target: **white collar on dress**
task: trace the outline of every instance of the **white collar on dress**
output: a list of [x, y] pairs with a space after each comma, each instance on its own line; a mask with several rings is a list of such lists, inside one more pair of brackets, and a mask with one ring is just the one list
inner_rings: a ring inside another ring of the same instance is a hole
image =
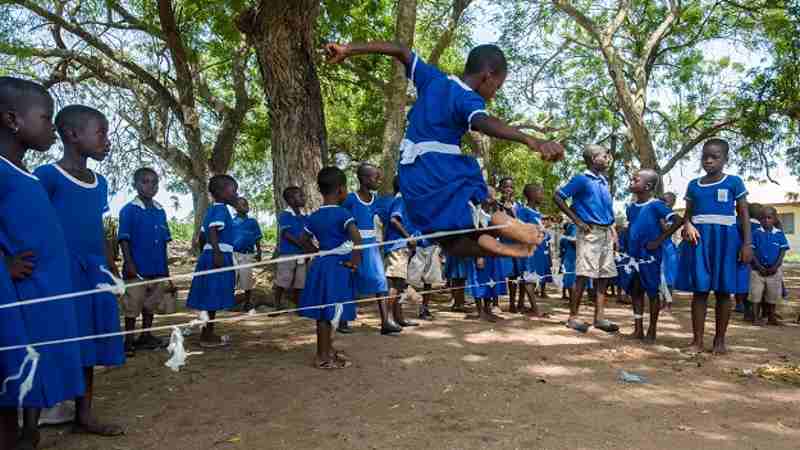
[[370, 206], [374, 203], [376, 195], [370, 191], [371, 199], [368, 203], [363, 201], [358, 194], [358, 192], [355, 192], [354, 194], [355, 198], [363, 205], [366, 206]]
[[15, 165], [2, 156], [0, 156], [0, 160], [4, 161], [6, 163], [19, 173], [35, 180], [39, 181], [38, 177], [37, 177], [31, 173], [25, 171]]
[[457, 83], [459, 86], [468, 91], [473, 91], [473, 89], [467, 85], [460, 79], [453, 75], [449, 75], [448, 78], [453, 81]]
[[701, 181], [701, 178], [698, 178], [697, 181], [698, 186], [702, 187], [706, 187], [713, 186], [719, 184], [723, 182], [727, 179], [728, 175], [723, 173], [723, 177], [719, 180], [715, 182], [707, 184], [703, 184]]
[[99, 179], [99, 175], [89, 169], [91, 173], [92, 172], [94, 179], [93, 183], [87, 183], [76, 178], [56, 163], [50, 164], [66, 178], [66, 179], [79, 186], [86, 189], [92, 189], [98, 186]]
[[656, 198], [652, 198], [644, 202], [640, 203], [634, 201], [632, 204], [641, 207], [647, 205], [657, 200]]
[[588, 170], [584, 171], [584, 175], [588, 176], [592, 178], [599, 179], [607, 183], [607, 179], [601, 174], [596, 174], [590, 170], [586, 169]]

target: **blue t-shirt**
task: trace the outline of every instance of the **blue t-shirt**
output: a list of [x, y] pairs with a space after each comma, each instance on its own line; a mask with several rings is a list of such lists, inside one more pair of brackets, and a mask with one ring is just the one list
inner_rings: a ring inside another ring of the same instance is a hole
[[294, 255], [304, 253], [301, 248], [285, 238], [284, 234], [287, 233], [296, 239], [300, 238], [307, 224], [307, 216], [300, 214], [296, 214], [290, 207], [279, 214], [278, 218], [279, 234], [279, 253], [282, 255]]
[[524, 205], [519, 205], [515, 210], [516, 218], [525, 223], [537, 224], [541, 225], [541, 219], [542, 215], [539, 211]]
[[[219, 249], [223, 252], [232, 253], [234, 249], [235, 232], [233, 224], [233, 220], [227, 205], [220, 203], [214, 203], [209, 208], [206, 214], [203, 224], [203, 229], [206, 233], [211, 228], [217, 228]], [[204, 247], [203, 251], [214, 250], [209, 242]]]
[[584, 174], [576, 175], [564, 186], [557, 191], [558, 195], [563, 199], [572, 198], [572, 207], [579, 218], [585, 223], [606, 226], [614, 223], [613, 204], [608, 183], [605, 177], [587, 170]]
[[630, 203], [626, 209], [626, 214], [628, 222], [628, 238], [627, 247], [628, 253], [632, 256], [643, 256], [646, 251], [646, 247], [647, 243], [657, 239], [662, 233], [660, 222], [662, 219], [668, 221], [675, 213], [662, 201], [658, 199], [651, 199], [643, 203]]
[[233, 227], [235, 231], [234, 244], [234, 251], [238, 253], [247, 254], [251, 254], [255, 252], [255, 245], [262, 237], [261, 229], [258, 223], [254, 218], [248, 217], [241, 217], [237, 215], [232, 219]]
[[348, 230], [348, 226], [354, 219], [350, 211], [340, 206], [334, 205], [323, 205], [308, 217], [305, 231], [313, 236], [318, 240], [320, 251], [332, 250], [351, 240]]
[[349, 211], [354, 219], [361, 235], [362, 239], [372, 239], [376, 238], [375, 231], [375, 224], [374, 220], [377, 213], [377, 207], [376, 196], [372, 193], [371, 201], [367, 202], [362, 201], [358, 194], [350, 192], [341, 206]]
[[755, 255], [761, 265], [765, 267], [769, 267], [775, 264], [780, 256], [780, 252], [784, 250], [788, 250], [790, 247], [784, 233], [774, 226], [770, 232], [763, 228], [754, 229], [753, 236], [753, 245], [755, 249]]
[[[394, 197], [389, 210], [389, 219], [386, 223], [385, 228], [385, 241], [390, 241], [405, 238], [392, 223], [390, 219], [396, 219], [402, 224], [406, 231], [410, 232], [410, 225], [406, 217], [405, 204], [401, 194], [397, 193]], [[407, 247], [407, 243], [405, 241], [387, 245], [387, 253], [393, 251]]]
[[109, 210], [108, 201], [108, 187], [105, 178], [98, 174], [94, 173], [94, 182], [86, 183], [74, 177], [55, 163], [36, 168], [34, 175], [39, 178], [59, 216], [67, 242], [67, 247], [73, 255], [90, 255], [105, 258], [105, 235], [103, 217]]
[[168, 276], [167, 243], [172, 241], [165, 211], [159, 203], [154, 201], [148, 206], [138, 197], [121, 209], [119, 218], [118, 237], [119, 242], [128, 241], [131, 255], [140, 276], [147, 278]]
[[[722, 179], [714, 183], [702, 185], [699, 178], [693, 180], [689, 183], [685, 197], [692, 205], [692, 222], [697, 223], [717, 223], [729, 225], [735, 224], [736, 206], [736, 201], [746, 196], [747, 191], [743, 182], [737, 175], [724, 175]], [[727, 216], [722, 218], [719, 216]]]

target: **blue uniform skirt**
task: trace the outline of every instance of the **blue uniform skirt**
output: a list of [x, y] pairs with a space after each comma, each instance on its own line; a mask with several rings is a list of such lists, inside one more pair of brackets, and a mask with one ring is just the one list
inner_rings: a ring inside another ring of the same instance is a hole
[[535, 272], [540, 276], [540, 281], [545, 282], [552, 282], [552, 264], [549, 253], [549, 246], [543, 243], [538, 246], [535, 251], [533, 256]]
[[662, 253], [662, 270], [666, 283], [669, 288], [673, 288], [677, 277], [678, 265], [678, 253], [677, 248], [670, 238], [664, 241]]
[[[750, 264], [737, 263], [737, 269], [736, 290], [733, 292], [736, 294], [749, 294], [750, 284], [750, 277], [752, 268]], [[737, 256], [738, 259], [738, 253]]]
[[564, 288], [571, 288], [574, 286], [576, 279], [575, 269], [576, 267], [576, 256], [574, 252], [571, 254], [566, 254], [562, 261], [563, 285]]
[[[121, 332], [118, 300], [110, 291], [76, 298], [69, 300], [75, 307], [79, 337], [100, 334]], [[125, 362], [125, 355], [122, 335], [105, 338], [80, 341], [81, 356], [83, 367], [89, 367], [98, 365], [107, 366], [119, 366]], [[107, 265], [106, 257], [97, 255], [71, 255], [72, 261], [72, 279], [75, 292], [95, 289], [101, 283], [113, 285], [113, 280], [106, 274], [101, 271], [99, 267]]]
[[[372, 247], [361, 250], [362, 259], [355, 276], [355, 284], [357, 295], [361, 296], [377, 294], [383, 294], [388, 292], [388, 286], [380, 247]], [[361, 244], [370, 244], [376, 242], [376, 238], [363, 238]]]
[[470, 258], [458, 258], [460, 257], [447, 256], [446, 259], [444, 273], [445, 271], [445, 278], [449, 280], [460, 279], [466, 280], [468, 278], [472, 268], [471, 266], [474, 266], [474, 259]]
[[[471, 273], [467, 283], [470, 285], [469, 291], [474, 298], [482, 299], [486, 299], [498, 297], [507, 293], [507, 284], [504, 278], [499, 258], [491, 257], [485, 257], [485, 264], [483, 269], [478, 269], [477, 265]], [[494, 283], [493, 285], [486, 283]]]
[[[316, 258], [311, 262], [299, 304], [300, 308], [323, 305], [333, 305], [329, 307], [299, 311], [300, 316], [316, 320], [333, 320], [335, 313], [335, 304], [354, 300], [356, 296], [355, 285], [355, 274], [342, 264], [352, 257], [348, 255], [329, 255]], [[354, 303], [344, 304], [340, 320], [351, 321], [356, 318], [356, 307]]]
[[737, 291], [738, 254], [741, 242], [738, 227], [713, 224], [694, 224], [700, 235], [699, 243], [695, 246], [684, 240], [679, 247], [679, 255], [678, 274], [675, 285], [678, 290], [693, 292], [706, 292], [733, 293]]
[[[8, 346], [25, 345], [30, 343], [20, 307], [14, 307], [0, 310], [0, 346], [4, 347]], [[5, 380], [18, 374], [26, 355], [26, 349], [0, 352], [0, 381]], [[9, 381], [5, 388], [5, 393], [0, 386], [0, 407], [17, 407], [19, 398], [20, 386], [24, 381], [27, 373], [31, 368], [27, 367], [19, 379]], [[0, 305], [16, 302], [16, 292], [6, 268], [5, 264], [0, 264]]]
[[642, 288], [651, 299], [657, 297], [661, 280], [662, 250], [650, 251], [643, 249], [634, 256], [639, 262], [638, 268], [625, 265], [631, 258], [622, 258], [618, 267], [618, 271], [617, 284], [629, 294], [631, 294], [634, 280], [638, 279]]
[[415, 228], [426, 234], [438, 231], [476, 228], [470, 203], [478, 205], [488, 197], [488, 190], [479, 165], [476, 159], [472, 156], [437, 153], [427, 153], [417, 157], [413, 164], [399, 164], [399, 178], [401, 191], [406, 204], [408, 218]]
[[[227, 310], [235, 305], [235, 271], [226, 271], [209, 275], [198, 276], [193, 278], [186, 306], [197, 310], [210, 311]], [[203, 271], [213, 269], [213, 250], [204, 250], [198, 260], [195, 271]], [[223, 252], [225, 267], [233, 266], [233, 254], [229, 252]]]

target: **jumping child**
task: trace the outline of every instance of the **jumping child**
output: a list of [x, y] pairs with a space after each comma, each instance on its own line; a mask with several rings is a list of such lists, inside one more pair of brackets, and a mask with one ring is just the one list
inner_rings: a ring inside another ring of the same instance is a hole
[[[169, 276], [167, 245], [172, 240], [164, 208], [154, 198], [159, 188], [159, 177], [153, 169], [146, 167], [136, 169], [133, 176], [134, 186], [138, 197], [123, 207], [120, 213], [117, 239], [122, 251], [123, 259], [123, 274], [126, 280], [133, 281], [144, 279], [150, 280]], [[152, 328], [155, 311], [169, 293], [174, 293], [174, 287], [171, 282], [162, 282], [128, 288], [122, 299], [126, 331], [134, 331], [138, 315], [142, 315], [142, 329]], [[127, 356], [134, 356], [136, 349], [155, 349], [163, 346], [163, 342], [146, 330], [135, 340], [132, 334], [125, 336], [125, 350]]]
[[319, 190], [323, 198], [323, 205], [307, 218], [306, 232], [316, 237], [321, 251], [334, 251], [334, 253], [316, 258], [310, 265], [307, 280], [307, 285], [302, 294], [299, 306], [303, 308], [314, 306], [330, 305], [325, 307], [300, 311], [301, 316], [317, 320], [317, 343], [316, 366], [321, 369], [336, 369], [348, 367], [351, 363], [343, 353], [335, 351], [332, 344], [333, 337], [332, 320], [353, 320], [357, 317], [355, 303], [342, 304], [340, 317], [336, 317], [336, 303], [351, 302], [355, 296], [355, 273], [361, 263], [361, 250], [352, 250], [352, 245], [361, 245], [361, 234], [350, 211], [340, 205], [347, 199], [346, 176], [341, 170], [335, 167], [325, 167], [319, 173], [317, 179]]
[[[107, 182], [104, 177], [87, 168], [87, 160], [103, 161], [110, 152], [107, 119], [100, 111], [80, 104], [64, 107], [56, 116], [55, 123], [64, 146], [64, 157], [56, 163], [39, 167], [34, 172], [42, 184], [58, 214], [64, 232], [71, 261], [70, 268], [74, 291], [92, 290], [100, 283], [113, 283], [106, 272], [118, 273], [113, 258], [113, 245], [105, 237], [103, 218], [109, 211]], [[107, 338], [81, 341], [80, 346], [86, 381], [86, 394], [76, 399], [76, 431], [113, 437], [122, 434], [123, 430], [119, 426], [99, 424], [92, 415], [94, 366], [121, 366], [125, 360], [124, 343], [121, 335]], [[120, 332], [118, 301], [112, 293], [104, 292], [74, 299], [72, 302], [76, 310], [79, 335], [89, 335]]]
[[[239, 198], [234, 205], [237, 215], [233, 218], [234, 238], [234, 256], [237, 264], [249, 264], [262, 259], [261, 242], [262, 234], [258, 220], [248, 216], [250, 210], [249, 203], [246, 198]], [[255, 282], [252, 266], [236, 270], [236, 287], [244, 293], [241, 310], [248, 311], [255, 307], [252, 301], [252, 292]]]
[[[588, 170], [572, 178], [568, 184], [558, 190], [553, 198], [555, 203], [575, 224], [577, 229], [576, 244], [576, 282], [570, 304], [570, 314], [566, 326], [584, 333], [588, 331], [589, 325], [578, 321], [580, 302], [588, 279], [595, 280], [596, 299], [594, 321], [594, 326], [611, 334], [619, 330], [619, 326], [605, 318], [606, 289], [609, 280], [617, 276], [614, 249], [614, 244], [617, 238], [614, 228], [614, 217], [611, 197], [607, 180], [603, 174], [610, 162], [608, 151], [600, 145], [587, 145], [582, 155]], [[572, 205], [567, 207], [566, 198], [572, 198]]]
[[[307, 216], [303, 214], [302, 210], [305, 206], [306, 200], [304, 192], [298, 186], [291, 186], [284, 189], [282, 196], [289, 207], [278, 215], [278, 224], [280, 236], [279, 255], [283, 257], [316, 252], [311, 243], [304, 239], [304, 230], [307, 224]], [[278, 309], [284, 308], [283, 297], [284, 291], [289, 291], [293, 304], [298, 305], [305, 284], [307, 272], [307, 262], [303, 259], [278, 262], [274, 289], [275, 305]]]
[[776, 307], [781, 296], [783, 277], [782, 263], [789, 245], [784, 233], [775, 226], [778, 215], [774, 207], [768, 206], [763, 208], [761, 225], [753, 234], [753, 244], [755, 251], [750, 287], [751, 288], [750, 299], [753, 305], [753, 324], [758, 325], [763, 325], [763, 320], [759, 306], [762, 305], [762, 295], [764, 302], [764, 307], [767, 311], [768, 325], [781, 325], [776, 316]]
[[[409, 124], [402, 144], [399, 171], [401, 191], [407, 204], [410, 222], [423, 234], [441, 231], [478, 228], [479, 223], [476, 219], [479, 205], [486, 200], [489, 191], [476, 158], [462, 154], [459, 146], [463, 135], [470, 129], [498, 138], [518, 142], [541, 154], [544, 159], [554, 161], [562, 159], [564, 150], [560, 144], [536, 140], [486, 113], [486, 102], [493, 98], [507, 77], [507, 63], [502, 51], [494, 45], [478, 46], [470, 51], [462, 77], [448, 76], [424, 62], [407, 47], [387, 42], [372, 42], [363, 44], [329, 44], [325, 47], [331, 63], [339, 63], [352, 56], [364, 54], [381, 54], [393, 57], [405, 66], [407, 77], [413, 81], [417, 89], [417, 99], [408, 116]], [[445, 239], [441, 242], [447, 254], [458, 256], [477, 256], [488, 255], [522, 257], [529, 256], [542, 238], [537, 227], [519, 222], [499, 211], [491, 215], [490, 226], [504, 226], [491, 234], [478, 232]], [[501, 244], [492, 234], [510, 239], [514, 244]]]
[[[656, 341], [657, 323], [661, 307], [658, 294], [662, 278], [661, 272], [663, 252], [662, 245], [682, 224], [682, 219], [673, 212], [663, 201], [653, 198], [653, 194], [659, 182], [658, 175], [655, 171], [648, 169], [639, 170], [633, 177], [629, 188], [636, 201], [627, 206], [626, 211], [628, 226], [627, 254], [637, 263], [631, 267], [630, 277], [619, 277], [623, 280], [629, 280], [629, 283], [620, 283], [632, 297], [635, 327], [632, 337], [641, 340], [645, 339], [643, 324], [644, 302], [644, 294], [649, 297], [650, 318], [646, 341], [651, 343]], [[670, 227], [663, 232], [659, 226], [662, 221], [666, 222], [671, 221]]]
[[718, 355], [726, 352], [725, 338], [731, 310], [730, 294], [736, 291], [737, 263], [750, 263], [752, 259], [752, 245], [746, 187], [740, 177], [724, 174], [723, 169], [728, 160], [729, 145], [725, 140], [713, 138], [705, 142], [702, 151], [701, 163], [707, 175], [689, 182], [686, 194], [686, 218], [683, 231], [684, 239], [679, 248], [679, 268], [676, 289], [693, 292], [692, 310], [693, 340], [690, 346], [697, 352], [704, 352], [704, 328], [707, 309], [707, 301], [710, 291], [714, 291], [716, 299], [716, 334], [714, 338], [713, 352]]
[[[196, 272], [225, 267], [233, 267], [234, 233], [233, 220], [227, 206], [234, 206], [238, 198], [238, 185], [235, 179], [227, 174], [214, 175], [209, 181], [208, 188], [214, 203], [208, 208], [203, 224], [206, 241], [195, 268]], [[193, 278], [187, 301], [187, 306], [194, 309], [208, 312], [209, 319], [214, 320], [216, 316], [216, 311], [230, 309], [235, 305], [235, 274], [232, 270], [206, 275], [198, 276]], [[208, 348], [227, 346], [227, 341], [214, 333], [214, 322], [205, 325], [200, 337], [200, 346]]]
[[[56, 139], [52, 120], [54, 107], [52, 98], [44, 87], [33, 82], [11, 77], [0, 77], [0, 250], [4, 275], [0, 274], [4, 286], [0, 291], [0, 302], [6, 303], [45, 297], [73, 292], [66, 238], [57, 213], [41, 183], [26, 168], [24, 158], [29, 148], [39, 153], [48, 151]], [[10, 381], [0, 399], [0, 448], [34, 449], [38, 445], [40, 438], [38, 423], [41, 409], [53, 407], [60, 402], [84, 396], [85, 378], [79, 342], [36, 347], [39, 356], [37, 372], [24, 399], [19, 397], [25, 377], [17, 381]], [[0, 346], [20, 345], [79, 336], [75, 303], [86, 299], [70, 299], [3, 309], [0, 313]], [[0, 352], [0, 376], [3, 380], [19, 371], [26, 354], [25, 350]], [[18, 429], [18, 408], [23, 408], [23, 430]], [[74, 424], [79, 429], [87, 423], [84, 415]]]

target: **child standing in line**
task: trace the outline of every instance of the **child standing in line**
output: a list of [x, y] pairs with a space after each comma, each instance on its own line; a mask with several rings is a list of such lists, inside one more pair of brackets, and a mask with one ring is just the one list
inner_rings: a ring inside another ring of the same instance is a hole
[[[289, 207], [278, 215], [279, 239], [279, 255], [283, 257], [307, 253], [313, 253], [317, 251], [311, 243], [304, 239], [304, 230], [307, 224], [307, 217], [302, 211], [306, 204], [305, 194], [298, 186], [289, 186], [281, 194]], [[274, 289], [275, 303], [276, 308], [281, 309], [285, 307], [282, 297], [285, 291], [289, 291], [293, 304], [298, 305], [305, 284], [307, 272], [307, 261], [303, 259], [278, 262]]]
[[536, 273], [539, 277], [539, 296], [542, 298], [547, 298], [546, 289], [547, 282], [552, 282], [552, 260], [550, 250], [550, 244], [553, 236], [549, 230], [549, 219], [543, 216], [541, 220], [544, 232], [544, 239], [537, 247], [533, 255]]
[[564, 232], [560, 239], [559, 247], [561, 263], [562, 283], [562, 298], [569, 301], [572, 296], [572, 292], [576, 278], [575, 274], [576, 254], [576, 247], [575, 243], [576, 237], [576, 228], [574, 223], [564, 223]]
[[479, 319], [494, 323], [502, 319], [492, 311], [492, 307], [501, 295], [506, 295], [508, 291], [501, 265], [497, 257], [478, 257], [475, 263], [475, 270], [471, 272], [471, 276], [469, 279], [470, 290], [471, 294], [475, 299]]
[[[119, 219], [118, 240], [123, 256], [123, 274], [126, 280], [155, 279], [169, 276], [167, 245], [172, 240], [164, 208], [154, 198], [159, 188], [159, 177], [153, 169], [146, 167], [135, 170], [133, 178], [138, 197], [121, 209]], [[152, 328], [155, 311], [168, 295], [174, 295], [174, 287], [171, 281], [128, 288], [122, 298], [126, 331], [134, 331], [137, 317], [142, 315], [142, 329]], [[134, 356], [136, 349], [155, 349], [163, 346], [163, 342], [146, 330], [134, 341], [134, 335], [127, 335], [125, 339], [126, 356]]]
[[[0, 77], [0, 250], [2, 263], [0, 302], [7, 303], [64, 294], [74, 291], [69, 269], [70, 261], [65, 236], [57, 213], [39, 180], [27, 170], [24, 161], [26, 151], [47, 152], [56, 139], [52, 120], [54, 107], [52, 98], [44, 87], [33, 82], [11, 77]], [[37, 371], [29, 391], [23, 399], [18, 398], [25, 378], [9, 382], [0, 398], [0, 447], [5, 448], [36, 448], [40, 439], [38, 424], [41, 409], [84, 395], [85, 383], [79, 343], [75, 342], [38, 347], [39, 358]], [[3, 309], [0, 313], [0, 346], [20, 345], [75, 337], [79, 335], [74, 302], [84, 299], [70, 299]], [[26, 354], [25, 350], [0, 352], [0, 376], [3, 380], [19, 371]], [[18, 430], [18, 410], [23, 407], [23, 430]]]
[[[237, 215], [233, 218], [234, 238], [234, 256], [237, 264], [249, 264], [262, 259], [261, 245], [262, 234], [259, 223], [254, 218], [247, 216], [250, 210], [248, 201], [244, 198], [239, 198], [234, 205]], [[236, 270], [236, 284], [239, 290], [245, 292], [241, 310], [248, 311], [255, 307], [252, 301], [252, 292], [255, 282], [252, 266]]]
[[[234, 235], [233, 221], [228, 206], [234, 206], [237, 200], [238, 185], [234, 178], [228, 175], [214, 175], [209, 181], [208, 189], [213, 199], [213, 203], [209, 208], [203, 223], [206, 241], [195, 268], [196, 272], [225, 267], [233, 267]], [[229, 309], [234, 306], [235, 274], [232, 270], [206, 275], [202, 275], [193, 278], [186, 306], [194, 309], [208, 312], [209, 319], [214, 320], [216, 316], [216, 311]], [[214, 333], [214, 323], [207, 323], [200, 336], [201, 346], [209, 348], [225, 346], [228, 342]]]
[[[586, 145], [582, 156], [588, 168], [583, 174], [573, 177], [568, 184], [558, 190], [554, 196], [554, 202], [575, 224], [577, 229], [576, 244], [576, 282], [570, 304], [570, 316], [566, 324], [570, 328], [583, 333], [588, 331], [589, 325], [578, 321], [580, 302], [588, 279], [594, 280], [597, 299], [595, 307], [594, 326], [609, 333], [617, 332], [620, 327], [605, 318], [606, 290], [609, 280], [617, 276], [614, 247], [617, 238], [614, 228], [614, 217], [611, 197], [607, 180], [603, 174], [610, 162], [608, 151], [600, 145]], [[572, 198], [572, 205], [567, 207], [566, 198]]]
[[317, 258], [311, 263], [307, 279], [307, 285], [302, 294], [299, 306], [303, 308], [314, 306], [330, 305], [317, 309], [300, 310], [301, 316], [317, 320], [317, 343], [316, 366], [321, 369], [339, 369], [352, 365], [344, 353], [335, 350], [332, 343], [333, 326], [332, 321], [342, 320], [353, 321], [356, 316], [356, 307], [354, 303], [341, 305], [341, 313], [337, 316], [335, 304], [352, 301], [355, 296], [355, 273], [361, 261], [361, 251], [351, 248], [361, 244], [361, 234], [349, 210], [340, 206], [347, 198], [346, 177], [343, 171], [335, 167], [325, 167], [319, 173], [317, 179], [319, 190], [323, 197], [323, 205], [307, 218], [306, 232], [314, 236], [319, 243], [320, 250], [335, 252]]
[[750, 263], [752, 259], [752, 244], [746, 187], [738, 176], [724, 174], [723, 169], [728, 160], [729, 144], [725, 141], [717, 138], [706, 141], [703, 147], [701, 160], [706, 176], [690, 181], [686, 194], [686, 220], [684, 226], [684, 239], [679, 248], [679, 268], [676, 289], [693, 292], [692, 311], [693, 339], [691, 346], [697, 352], [704, 352], [704, 329], [707, 307], [707, 301], [710, 291], [714, 291], [716, 299], [716, 333], [713, 346], [714, 354], [722, 354], [726, 352], [725, 338], [731, 310], [730, 294], [736, 292], [738, 263]]
[[385, 270], [389, 286], [389, 294], [388, 305], [398, 325], [402, 327], [417, 326], [416, 322], [409, 321], [404, 318], [400, 296], [407, 288], [409, 259], [416, 249], [416, 242], [407, 228], [408, 224], [406, 218], [405, 203], [399, 190], [399, 180], [396, 176], [393, 181], [393, 188], [395, 196], [388, 210], [388, 221], [385, 230], [385, 241], [392, 241], [402, 239], [411, 239], [405, 242], [399, 242], [385, 246]]
[[[658, 295], [659, 289], [662, 279], [661, 272], [663, 251], [662, 245], [682, 224], [682, 220], [662, 201], [652, 197], [659, 181], [657, 172], [649, 169], [642, 169], [634, 175], [629, 188], [636, 201], [627, 206], [626, 214], [629, 225], [626, 252], [636, 264], [630, 270], [629, 277], [620, 277], [629, 282], [620, 284], [631, 294], [633, 305], [635, 327], [632, 337], [641, 340], [645, 339], [643, 324], [644, 302], [644, 294], [649, 297], [650, 318], [646, 341], [650, 343], [655, 342], [657, 331], [657, 323], [661, 306]], [[661, 231], [659, 224], [663, 221], [672, 223], [666, 231]]]
[[755, 251], [755, 256], [752, 263], [754, 269], [751, 274], [751, 289], [750, 298], [753, 305], [753, 325], [764, 325], [761, 313], [762, 297], [768, 318], [767, 325], [781, 325], [776, 316], [776, 307], [782, 295], [783, 275], [782, 265], [785, 254], [789, 247], [788, 242], [783, 232], [775, 226], [778, 215], [774, 207], [768, 206], [763, 208], [761, 225], [753, 234], [753, 244]]
[[[745, 321], [753, 322], [756, 318], [753, 314], [753, 303], [749, 299], [749, 292], [746, 294], [737, 294], [735, 297], [737, 303], [735, 309], [736, 312], [743, 312]], [[749, 203], [748, 205], [751, 227], [751, 239], [755, 235], [756, 231], [762, 229], [761, 220], [763, 213], [763, 205], [756, 203]], [[753, 270], [752, 265], [749, 268], [748, 274]], [[740, 284], [739, 279], [737, 279], [737, 286]], [[780, 228], [776, 222], [775, 227]], [[741, 273], [737, 272], [737, 275], [741, 276]], [[762, 307], [762, 315], [765, 311]]]
[[[538, 273], [536, 269], [536, 252], [533, 256], [526, 258], [520, 258], [517, 263], [522, 274], [519, 279], [520, 285], [518, 302], [514, 306], [514, 301], [513, 294], [511, 295], [512, 313], [518, 312], [525, 313], [524, 304], [525, 296], [527, 296], [531, 305], [531, 309], [527, 312], [534, 316], [542, 316], [538, 309], [536, 298], [536, 285], [530, 281], [533, 277], [533, 273]], [[517, 217], [521, 222], [533, 224], [541, 225], [541, 214], [538, 208], [544, 198], [544, 190], [542, 186], [538, 184], [526, 184], [523, 190], [523, 194], [528, 204], [519, 206], [517, 210]], [[544, 240], [540, 245], [544, 245]]]
[[[470, 129], [495, 137], [524, 144], [547, 160], [556, 161], [563, 157], [564, 149], [560, 144], [538, 140], [490, 116], [486, 111], [486, 102], [492, 99], [504, 82], [508, 72], [507, 62], [502, 50], [492, 45], [479, 46], [470, 51], [462, 77], [448, 76], [424, 62], [407, 47], [388, 42], [373, 42], [362, 44], [329, 44], [325, 47], [331, 63], [339, 63], [352, 56], [364, 54], [381, 54], [393, 57], [405, 66], [407, 76], [417, 88], [417, 99], [409, 114], [409, 124], [401, 148], [399, 172], [401, 190], [407, 203], [410, 223], [423, 234], [441, 231], [476, 228], [476, 233], [441, 240], [447, 254], [458, 256], [481, 256], [485, 255], [527, 257], [541, 240], [538, 227], [520, 223], [499, 210], [490, 217], [489, 225], [508, 225], [491, 233], [479, 233], [478, 208], [488, 197], [488, 189], [477, 160], [461, 153], [460, 145], [463, 135]], [[504, 244], [495, 239], [496, 235], [512, 240], [515, 244]]]
[[[363, 244], [376, 243], [375, 218], [377, 213], [376, 206], [376, 196], [373, 192], [380, 187], [380, 171], [373, 164], [365, 163], [358, 166], [357, 173], [359, 184], [358, 191], [348, 195], [342, 206], [350, 211], [360, 232]], [[378, 247], [372, 247], [361, 250], [362, 261], [356, 274], [356, 290], [359, 298], [367, 298], [374, 295], [385, 296], [388, 292], [388, 288], [382, 256], [382, 250]], [[377, 304], [381, 320], [381, 328], [380, 333], [384, 335], [402, 332], [402, 328], [396, 323], [391, 313], [386, 307], [383, 300], [377, 300]], [[345, 320], [339, 323], [338, 331], [344, 333], [353, 332]]]
[[[510, 306], [509, 311], [513, 313], [516, 307], [514, 299], [517, 297], [517, 284], [523, 273], [520, 263], [524, 258], [499, 257], [499, 262], [502, 272], [506, 274], [506, 281], [509, 294]], [[497, 190], [500, 194], [500, 199], [497, 203], [498, 208], [507, 215], [512, 218], [517, 218], [517, 214], [520, 204], [515, 201], [514, 182], [513, 178], [509, 177], [502, 177], [498, 184]], [[514, 244], [514, 240], [505, 239], [501, 239], [501, 243]]]
[[[666, 286], [666, 291], [664, 294], [669, 294], [668, 298], [662, 299], [668, 311], [671, 310], [672, 296], [673, 291], [678, 268], [678, 259], [677, 248], [672, 238], [664, 240], [662, 247], [663, 251], [662, 258], [662, 268], [663, 282]], [[671, 192], [663, 193], [661, 200], [666, 204], [668, 208], [673, 209], [676, 202], [676, 195]], [[661, 227], [662, 231], [667, 231], [672, 223], [665, 221], [661, 221]]]
[[[108, 213], [108, 186], [104, 177], [87, 168], [87, 159], [103, 161], [109, 153], [108, 122], [104, 115], [95, 109], [80, 105], [72, 105], [64, 108], [56, 116], [55, 123], [64, 146], [64, 157], [56, 163], [39, 167], [34, 173], [39, 178], [58, 214], [64, 230], [71, 261], [70, 268], [74, 291], [91, 290], [101, 283], [114, 283], [104, 271], [117, 272], [111, 244], [105, 238], [103, 216]], [[124, 433], [120, 426], [98, 423], [92, 413], [94, 366], [119, 366], [125, 362], [124, 344], [121, 336], [82, 341], [80, 345], [86, 383], [86, 394], [76, 399], [76, 432], [115, 436]], [[79, 335], [89, 335], [120, 332], [118, 301], [112, 293], [105, 292], [77, 298], [72, 301], [77, 313]]]
[[466, 306], [465, 291], [466, 282], [470, 274], [474, 269], [474, 260], [471, 258], [463, 258], [447, 255], [444, 268], [445, 277], [448, 282], [449, 287], [453, 289], [452, 292], [453, 303], [450, 308], [450, 312], [469, 313], [470, 309]]

